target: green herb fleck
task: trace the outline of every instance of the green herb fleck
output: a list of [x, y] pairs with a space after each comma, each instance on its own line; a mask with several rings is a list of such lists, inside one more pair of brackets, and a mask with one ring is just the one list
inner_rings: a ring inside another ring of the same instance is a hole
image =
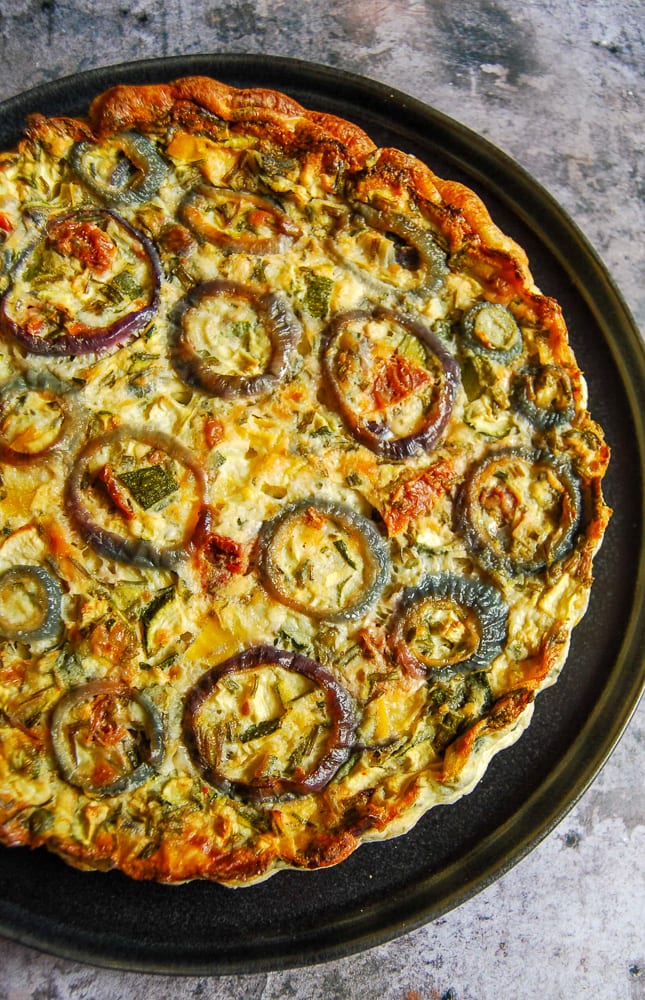
[[152, 623], [159, 612], [169, 603], [175, 598], [175, 589], [172, 585], [158, 592], [146, 606], [142, 610], [139, 617], [142, 624], [143, 633], [144, 647], [146, 654], [150, 655], [150, 631]]
[[143, 293], [142, 289], [139, 283], [132, 274], [125, 270], [115, 276], [105, 289], [106, 296], [112, 301], [119, 302], [125, 299], [133, 300], [141, 297]]
[[290, 648], [297, 652], [307, 653], [309, 649], [309, 644], [303, 640], [295, 637], [285, 630], [281, 628], [278, 633], [277, 638], [284, 647]]
[[352, 569], [357, 570], [359, 565], [352, 559], [346, 544], [342, 539], [336, 539], [333, 543], [335, 547], [343, 559]]
[[247, 743], [254, 740], [271, 734], [280, 728], [281, 722], [280, 716], [275, 718], [264, 720], [248, 728], [240, 734], [239, 739], [241, 743]]

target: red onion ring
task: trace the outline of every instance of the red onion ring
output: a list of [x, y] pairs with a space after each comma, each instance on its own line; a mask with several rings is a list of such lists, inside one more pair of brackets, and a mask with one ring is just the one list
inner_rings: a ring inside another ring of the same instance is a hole
[[[90, 440], [77, 457], [66, 483], [65, 496], [65, 509], [83, 538], [96, 551], [107, 558], [146, 568], [158, 567], [173, 568], [179, 562], [188, 557], [190, 540], [198, 523], [206, 492], [206, 476], [197, 458], [176, 439], [160, 431], [133, 430], [123, 427]], [[119, 441], [125, 438], [129, 438], [160, 449], [191, 472], [196, 482], [195, 514], [189, 520], [184, 540], [177, 545], [160, 547], [144, 539], [127, 538], [98, 525], [83, 501], [83, 483], [93, 457], [102, 447]]]
[[[355, 744], [356, 722], [356, 707], [352, 697], [330, 672], [317, 662], [300, 654], [285, 651], [270, 645], [258, 645], [228, 659], [205, 673], [187, 695], [183, 718], [183, 736], [190, 755], [205, 780], [226, 794], [257, 802], [304, 795], [321, 791], [349, 758]], [[266, 666], [277, 665], [287, 670], [303, 674], [323, 689], [332, 723], [325, 752], [314, 768], [301, 781], [283, 777], [272, 778], [264, 784], [249, 784], [228, 779], [202, 757], [196, 734], [197, 716], [205, 700], [211, 695], [220, 679], [228, 675]]]
[[[373, 312], [354, 310], [335, 317], [323, 332], [321, 360], [322, 369], [341, 416], [351, 434], [361, 443], [377, 454], [392, 460], [406, 459], [422, 451], [430, 452], [442, 435], [451, 416], [460, 380], [459, 364], [437, 337], [420, 322], [400, 312], [379, 306]], [[398, 438], [389, 436], [388, 426], [364, 420], [349, 407], [336, 377], [334, 362], [334, 344], [347, 325], [356, 321], [366, 323], [372, 320], [388, 320], [401, 326], [419, 340], [439, 362], [444, 377], [435, 402], [429, 411], [420, 430]]]
[[446, 255], [438, 243], [434, 233], [418, 225], [408, 217], [394, 212], [380, 211], [369, 205], [362, 203], [355, 206], [370, 227], [385, 233], [391, 232], [418, 251], [421, 263], [425, 271], [425, 278], [413, 292], [421, 296], [435, 294], [441, 286], [447, 272]]
[[51, 356], [74, 356], [105, 351], [133, 336], [145, 327], [155, 314], [158, 308], [162, 275], [160, 263], [155, 248], [149, 239], [114, 211], [105, 209], [91, 208], [67, 213], [49, 220], [50, 223], [63, 221], [69, 218], [83, 221], [102, 217], [112, 219], [128, 233], [130, 237], [139, 243], [142, 257], [148, 260], [151, 279], [150, 299], [145, 306], [121, 317], [105, 327], [96, 326], [96, 332], [85, 331], [78, 334], [63, 333], [54, 340], [49, 340], [31, 333], [8, 315], [7, 309], [16, 280], [46, 236], [32, 244], [24, 251], [13, 270], [11, 282], [0, 304], [0, 329], [11, 336], [33, 354]]
[[[200, 284], [191, 289], [179, 305], [174, 316], [176, 327], [172, 348], [173, 362], [183, 380], [210, 395], [227, 399], [256, 397], [274, 390], [287, 374], [291, 354], [300, 336], [301, 330], [299, 323], [284, 300], [273, 294], [262, 294], [248, 286], [220, 279]], [[253, 306], [263, 321], [272, 347], [266, 371], [254, 376], [226, 375], [219, 372], [210, 360], [201, 357], [191, 343], [183, 324], [185, 313], [207, 298], [228, 297], [245, 300]]]

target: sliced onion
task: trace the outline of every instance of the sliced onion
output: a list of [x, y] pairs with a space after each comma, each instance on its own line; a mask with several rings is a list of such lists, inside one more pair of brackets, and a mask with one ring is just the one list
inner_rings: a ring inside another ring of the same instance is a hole
[[[121, 132], [112, 136], [112, 143], [125, 154], [126, 159], [116, 166], [109, 181], [103, 181], [86, 166], [86, 160], [97, 147], [88, 141], [77, 142], [73, 148], [70, 157], [72, 167], [83, 182], [94, 194], [109, 204], [119, 204], [134, 205], [148, 201], [156, 194], [168, 170], [168, 166], [157, 151], [153, 142], [145, 136], [135, 132]], [[132, 177], [129, 167], [131, 163], [136, 169], [136, 174]]]
[[[300, 326], [285, 300], [273, 294], [262, 294], [248, 286], [224, 280], [213, 280], [199, 285], [192, 289], [180, 304], [175, 314], [176, 326], [173, 346], [173, 361], [181, 377], [189, 384], [212, 396], [230, 399], [244, 397], [256, 397], [274, 390], [287, 374], [292, 352], [301, 334]], [[186, 312], [207, 299], [223, 297], [246, 301], [254, 308], [262, 321], [271, 344], [271, 354], [265, 371], [249, 377], [223, 374], [217, 370], [216, 364], [208, 358], [202, 358], [191, 343], [184, 323]]]
[[[52, 747], [57, 765], [63, 778], [69, 783], [79, 788], [87, 794], [99, 797], [112, 797], [139, 786], [151, 778], [162, 764], [165, 756], [165, 743], [163, 721], [157, 708], [142, 692], [113, 681], [95, 680], [69, 690], [54, 707], [51, 724]], [[144, 717], [144, 730], [147, 742], [145, 758], [130, 771], [105, 784], [93, 780], [90, 776], [83, 774], [82, 769], [71, 746], [67, 729], [69, 718], [76, 708], [101, 696], [132, 701], [142, 709]]]
[[[198, 523], [206, 492], [206, 479], [204, 471], [195, 455], [176, 439], [162, 432], [131, 429], [123, 427], [93, 439], [84, 447], [76, 459], [66, 484], [65, 503], [67, 512], [84, 539], [96, 551], [107, 558], [146, 568], [159, 567], [172, 568], [188, 557], [191, 538]], [[131, 439], [161, 450], [190, 471], [194, 478], [196, 489], [195, 512], [188, 524], [185, 537], [180, 544], [162, 547], [143, 538], [129, 538], [101, 527], [95, 520], [85, 504], [83, 492], [86, 475], [89, 471], [92, 459], [101, 448], [126, 439]]]
[[12, 281], [2, 300], [0, 311], [0, 328], [9, 334], [29, 351], [39, 355], [64, 356], [75, 356], [104, 351], [134, 336], [148, 324], [156, 312], [159, 304], [161, 281], [161, 267], [155, 248], [149, 239], [114, 211], [93, 208], [75, 211], [50, 219], [49, 224], [59, 223], [67, 220], [88, 221], [99, 219], [114, 221], [126, 231], [130, 237], [139, 244], [139, 256], [147, 260], [150, 280], [150, 289], [147, 303], [141, 308], [128, 313], [106, 326], [86, 327], [76, 333], [59, 331], [54, 339], [47, 339], [31, 332], [9, 315], [8, 311], [16, 282], [44, 240], [40, 240], [28, 247], [21, 256], [12, 274]]
[[[355, 620], [364, 616], [379, 598], [389, 577], [390, 563], [388, 551], [384, 541], [373, 523], [349, 507], [335, 502], [312, 498], [308, 498], [287, 506], [272, 520], [264, 524], [260, 534], [258, 554], [258, 564], [265, 586], [283, 604], [310, 617], [335, 622]], [[279, 545], [281, 538], [295, 522], [306, 516], [309, 510], [313, 510], [329, 521], [336, 523], [347, 533], [359, 536], [366, 559], [368, 578], [358, 598], [339, 610], [313, 607], [309, 604], [296, 598], [284, 587], [278, 566], [276, 549]]]
[[[323, 372], [340, 413], [348, 429], [356, 439], [377, 454], [392, 460], [406, 459], [423, 451], [431, 451], [443, 433], [450, 418], [459, 386], [460, 370], [458, 363], [437, 337], [419, 321], [397, 311], [380, 307], [371, 312], [356, 309], [335, 317], [323, 332], [321, 361]], [[433, 404], [429, 410], [419, 430], [401, 437], [395, 437], [387, 424], [364, 419], [361, 414], [353, 411], [346, 400], [336, 374], [335, 365], [335, 344], [349, 323], [360, 322], [366, 324], [373, 320], [383, 320], [392, 322], [402, 327], [420, 341], [439, 363], [442, 374], [442, 381]]]
[[392, 233], [418, 251], [422, 267], [425, 273], [420, 285], [412, 291], [421, 296], [434, 294], [439, 290], [447, 272], [446, 255], [433, 232], [415, 223], [412, 219], [393, 211], [380, 211], [372, 206], [360, 203], [355, 206], [370, 227], [385, 233]]
[[[188, 193], [180, 208], [180, 214], [183, 220], [198, 237], [225, 250], [256, 255], [268, 255], [285, 252], [288, 247], [300, 234], [300, 229], [282, 212], [269, 202], [248, 192], [216, 187], [202, 186]], [[260, 236], [247, 229], [233, 232], [220, 228], [209, 221], [205, 214], [211, 206], [217, 207], [223, 204], [240, 209], [247, 203], [255, 211], [270, 216], [273, 223], [274, 234], [267, 236]]]
[[[0, 574], [0, 639], [17, 640], [28, 642], [34, 642], [57, 637], [62, 627], [61, 609], [63, 596], [61, 586], [52, 574], [39, 565], [26, 564], [12, 567]], [[15, 622], [12, 617], [6, 613], [7, 602], [3, 596], [21, 587], [28, 588], [30, 600], [34, 602], [35, 606], [33, 613], [21, 622]]]
[[[185, 743], [194, 762], [206, 780], [227, 795], [234, 795], [247, 800], [260, 801], [304, 795], [321, 791], [349, 758], [355, 744], [356, 720], [356, 708], [353, 698], [331, 673], [318, 662], [299, 654], [278, 649], [269, 645], [259, 645], [229, 659], [206, 672], [188, 693], [183, 716], [183, 732]], [[276, 776], [257, 784], [230, 780], [201, 753], [197, 733], [199, 710], [213, 692], [221, 678], [245, 671], [253, 670], [274, 665], [302, 674], [316, 684], [323, 690], [331, 723], [324, 753], [312, 770], [299, 780]]]
[[25, 375], [14, 378], [0, 387], [0, 418], [5, 408], [10, 409], [12, 400], [22, 394], [33, 392], [39, 393], [46, 392], [54, 392], [62, 417], [61, 424], [55, 437], [44, 447], [36, 452], [21, 451], [16, 449], [6, 440], [0, 439], [0, 461], [15, 466], [35, 464], [50, 457], [54, 453], [59, 453], [64, 445], [68, 448], [78, 429], [80, 421], [79, 409], [73, 398], [73, 389], [48, 372], [41, 373], [28, 371]]

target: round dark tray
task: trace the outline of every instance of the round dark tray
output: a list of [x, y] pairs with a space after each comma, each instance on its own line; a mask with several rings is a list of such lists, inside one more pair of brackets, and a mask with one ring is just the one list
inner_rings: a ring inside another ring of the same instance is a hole
[[205, 74], [239, 86], [264, 86], [285, 91], [306, 106], [337, 114], [359, 123], [379, 145], [393, 145], [420, 156], [441, 176], [462, 180], [482, 196], [497, 224], [527, 249], [537, 285], [561, 302], [569, 327], [572, 345], [589, 384], [591, 413], [603, 426], [614, 453], [605, 485], [606, 500], [615, 511], [597, 562], [589, 612], [574, 633], [569, 660], [556, 686], [539, 695], [532, 725], [515, 746], [495, 758], [477, 789], [456, 804], [431, 811], [405, 837], [364, 846], [338, 867], [316, 872], [283, 872], [257, 886], [235, 891], [199, 881], [176, 887], [134, 882], [119, 874], [80, 873], [44, 851], [0, 848], [0, 934], [55, 954], [106, 966], [172, 973], [250, 973], [325, 961], [379, 944], [441, 915], [481, 890], [517, 862], [561, 820], [600, 769], [627, 724], [643, 686], [645, 649], [643, 503], [645, 355], [632, 319], [598, 257], [553, 199], [510, 158], [463, 126], [415, 100], [369, 80], [291, 60], [260, 56], [207, 55], [138, 62], [100, 69], [41, 86], [0, 105], [0, 149], [16, 144], [27, 113], [83, 114], [92, 98], [115, 83], [164, 82], [183, 75]]

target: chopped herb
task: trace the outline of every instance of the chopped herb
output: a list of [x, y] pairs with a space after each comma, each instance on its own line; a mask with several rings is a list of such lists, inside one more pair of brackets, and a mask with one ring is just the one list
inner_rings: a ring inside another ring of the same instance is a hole
[[170, 266], [170, 277], [175, 276], [184, 289], [189, 290], [195, 285], [195, 281], [193, 278], [183, 265], [179, 259]]
[[282, 645], [292, 649], [297, 652], [301, 652], [306, 653], [309, 649], [309, 644], [305, 641], [295, 637], [283, 629], [280, 629], [277, 636], [276, 645], [279, 640], [282, 644]]
[[281, 721], [280, 717], [275, 717], [277, 718], [264, 720], [250, 727], [240, 734], [239, 739], [243, 744], [271, 734], [281, 727]]
[[346, 543], [341, 539], [336, 539], [333, 544], [340, 554], [343, 559], [352, 569], [357, 570], [358, 566], [349, 553]]
[[292, 773], [313, 750], [318, 734], [320, 727], [316, 724], [310, 731], [299, 743], [288, 759], [287, 773]]
[[64, 649], [59, 656], [54, 667], [54, 673], [57, 680], [63, 688], [70, 688], [86, 680], [85, 672], [82, 659], [77, 652]]
[[153, 666], [159, 670], [167, 670], [177, 662], [178, 658], [178, 652], [172, 652], [158, 663]]
[[232, 334], [247, 343], [251, 329], [251, 325], [250, 321], [236, 321], [231, 324], [231, 330]]
[[362, 482], [362, 478], [360, 474], [356, 472], [352, 471], [346, 477], [346, 482], [348, 486], [352, 487], [356, 487], [360, 486]]
[[352, 770], [357, 763], [361, 755], [361, 751], [358, 750], [353, 752], [349, 758], [339, 769], [332, 780], [335, 782], [339, 781], [346, 777]]
[[304, 302], [305, 307], [311, 316], [318, 319], [324, 319], [328, 315], [330, 299], [334, 284], [333, 279], [310, 271], [305, 271], [304, 277], [305, 277], [306, 288]]
[[260, 283], [266, 282], [267, 279], [265, 270], [266, 266], [266, 262], [264, 260], [260, 260], [255, 263], [251, 276], [251, 280]]
[[462, 383], [468, 399], [471, 402], [478, 398], [482, 393], [483, 389], [479, 376], [478, 369], [470, 356], [466, 358], [462, 367]]
[[441, 338], [447, 340], [452, 339], [453, 331], [451, 322], [447, 319], [438, 319], [433, 325], [432, 329], [435, 334]]
[[339, 658], [338, 662], [341, 667], [345, 667], [360, 654], [361, 650], [360, 646], [358, 644], [354, 644]]
[[147, 510], [172, 494], [180, 487], [172, 475], [159, 465], [154, 465], [120, 473], [117, 477], [127, 488], [134, 499], [143, 509]]
[[313, 568], [310, 559], [305, 559], [297, 566], [294, 572], [294, 580], [299, 586], [303, 586], [306, 581], [311, 581], [313, 578]]
[[50, 830], [54, 824], [54, 816], [52, 811], [43, 807], [34, 810], [29, 819], [29, 824], [31, 832], [36, 835], [42, 834]]
[[140, 859], [147, 859], [151, 857], [159, 848], [159, 844], [153, 841], [151, 841], [141, 849], [137, 856]]

